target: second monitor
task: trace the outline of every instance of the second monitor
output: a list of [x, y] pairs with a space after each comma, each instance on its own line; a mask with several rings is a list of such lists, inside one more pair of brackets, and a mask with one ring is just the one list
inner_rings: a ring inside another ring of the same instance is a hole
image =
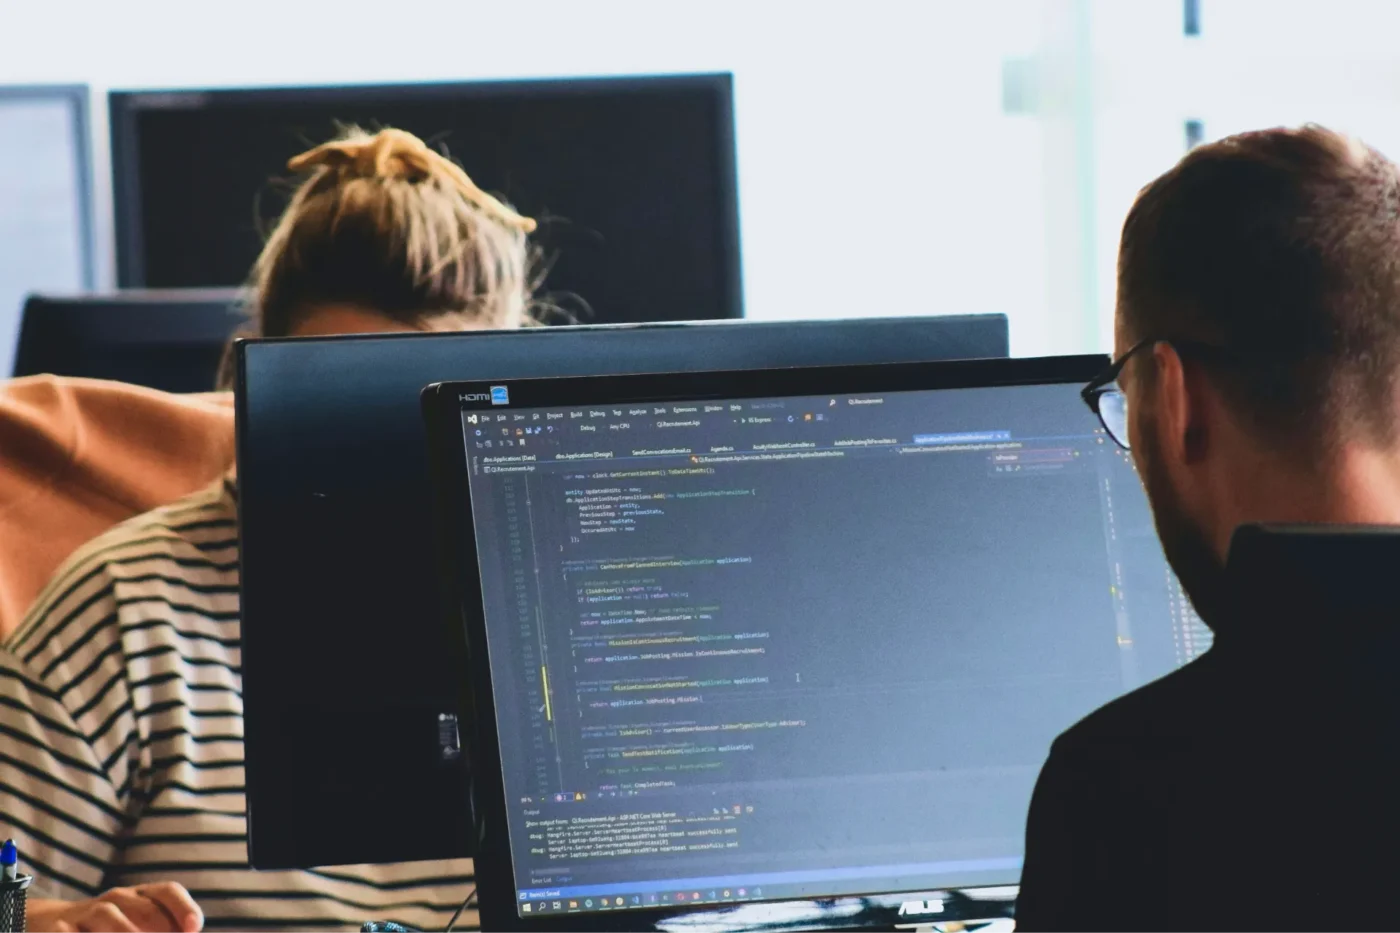
[[[451, 721], [459, 702], [441, 623], [425, 433], [418, 398], [427, 383], [451, 379], [580, 375], [1006, 356], [1008, 337], [1005, 316], [987, 315], [846, 321], [585, 327], [449, 334], [247, 341], [239, 344], [237, 409], [241, 539], [243, 674], [251, 864], [260, 869], [456, 857], [472, 854], [469, 815], [459, 792], [468, 776]], [[346, 813], [376, 813], [375, 834]]]
[[[119, 280], [124, 287], [197, 287], [241, 284], [263, 244], [262, 226], [284, 206], [288, 185], [269, 182], [287, 176], [287, 159], [331, 137], [346, 124], [407, 129], [460, 161], [478, 184], [541, 222], [533, 238], [553, 261], [545, 291], [580, 296], [591, 311], [582, 324], [742, 317], [732, 78], [725, 74], [650, 77], [342, 87], [121, 92], [110, 95]], [[576, 313], [583, 306], [562, 296], [559, 302]]]
[[15, 377], [41, 374], [113, 380], [175, 393], [211, 392], [216, 386], [219, 366], [231, 336], [247, 321], [236, 290], [207, 289], [203, 290], [139, 290], [93, 295], [68, 296], [30, 295], [24, 307], [14, 365]]

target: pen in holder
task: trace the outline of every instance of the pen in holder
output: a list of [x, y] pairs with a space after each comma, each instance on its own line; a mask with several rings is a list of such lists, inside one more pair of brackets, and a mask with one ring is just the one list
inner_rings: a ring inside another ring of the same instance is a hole
[[26, 929], [26, 907], [27, 889], [32, 881], [32, 876], [18, 874], [18, 849], [13, 839], [7, 839], [0, 847], [0, 933], [23, 933]]
[[26, 904], [27, 890], [33, 879], [31, 875], [21, 875], [11, 879], [0, 880], [0, 933], [23, 933], [26, 929]]

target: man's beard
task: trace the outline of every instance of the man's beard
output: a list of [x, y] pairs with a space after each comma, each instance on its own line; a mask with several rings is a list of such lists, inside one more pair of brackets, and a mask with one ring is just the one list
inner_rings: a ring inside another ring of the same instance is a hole
[[1226, 573], [1207, 532], [1190, 514], [1162, 464], [1155, 445], [1155, 435], [1150, 425], [1133, 440], [1138, 449], [1143, 483], [1151, 506], [1158, 535], [1166, 558], [1199, 616], [1213, 631], [1217, 631], [1222, 616], [1227, 610]]

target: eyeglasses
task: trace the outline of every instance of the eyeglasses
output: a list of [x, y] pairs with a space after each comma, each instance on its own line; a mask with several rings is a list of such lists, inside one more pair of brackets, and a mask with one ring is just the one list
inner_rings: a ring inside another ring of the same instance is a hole
[[1233, 356], [1232, 352], [1226, 348], [1190, 340], [1171, 340], [1153, 337], [1138, 342], [1110, 365], [1107, 369], [1082, 389], [1081, 397], [1099, 419], [1109, 436], [1125, 450], [1131, 449], [1128, 431], [1128, 405], [1126, 396], [1116, 383], [1128, 361], [1144, 349], [1160, 343], [1168, 343], [1182, 355], [1188, 354], [1221, 357]]
[[1111, 364], [1108, 368], [1082, 389], [1081, 396], [1089, 408], [1099, 419], [1108, 435], [1125, 450], [1130, 448], [1128, 429], [1128, 409], [1126, 396], [1117, 385], [1117, 381], [1128, 361], [1140, 351], [1156, 342], [1150, 339], [1139, 342]]

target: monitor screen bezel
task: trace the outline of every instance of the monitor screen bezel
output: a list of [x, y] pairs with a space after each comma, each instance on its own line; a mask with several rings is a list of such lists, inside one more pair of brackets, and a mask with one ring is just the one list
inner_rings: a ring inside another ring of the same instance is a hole
[[[484, 929], [568, 930], [655, 930], [684, 916], [696, 920], [715, 911], [715, 905], [687, 908], [631, 909], [523, 918], [516, 909], [517, 884], [508, 831], [509, 806], [502, 769], [492, 678], [486, 645], [486, 625], [480, 577], [464, 569], [478, 566], [469, 485], [461, 480], [467, 469], [467, 454], [461, 419], [463, 411], [507, 412], [521, 408], [853, 394], [1010, 386], [1088, 383], [1108, 364], [1107, 355], [878, 364], [686, 373], [436, 383], [425, 388], [422, 395], [437, 502], [440, 571], [447, 593], [446, 623], [455, 656], [462, 660], [469, 675], [459, 683], [470, 776], [466, 791], [476, 830], [476, 864], [481, 920]], [[509, 392], [510, 405], [475, 404], [467, 408], [457, 401], [459, 392], [490, 396], [492, 386], [505, 384]], [[975, 912], [962, 918], [975, 920], [976, 901], [951, 901]], [[844, 919], [856, 927], [868, 925], [850, 916]], [[960, 919], [944, 913], [939, 921]]]
[[144, 236], [143, 195], [139, 172], [140, 148], [139, 115], [147, 109], [197, 109], [251, 105], [369, 103], [381, 100], [398, 104], [409, 98], [428, 101], [498, 97], [521, 97], [544, 93], [584, 95], [697, 90], [711, 92], [716, 104], [715, 153], [721, 214], [717, 219], [720, 258], [724, 269], [725, 313], [715, 319], [744, 318], [743, 285], [733, 75], [729, 71], [596, 77], [487, 80], [453, 82], [240, 88], [113, 90], [108, 95], [117, 280], [122, 289], [147, 286], [147, 250]]

